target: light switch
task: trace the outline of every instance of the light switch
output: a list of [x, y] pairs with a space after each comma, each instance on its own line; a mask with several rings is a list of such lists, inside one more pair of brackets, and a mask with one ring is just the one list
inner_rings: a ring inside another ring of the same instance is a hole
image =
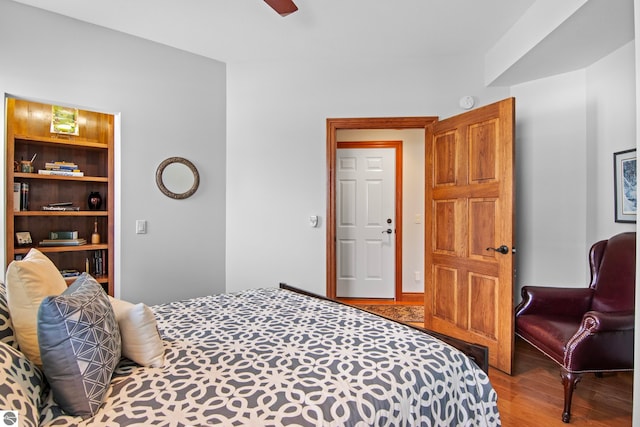
[[146, 220], [136, 220], [136, 234], [146, 234], [147, 227]]
[[318, 222], [319, 220], [318, 216], [314, 215], [313, 215], [309, 217], [309, 225], [314, 228], [318, 226]]

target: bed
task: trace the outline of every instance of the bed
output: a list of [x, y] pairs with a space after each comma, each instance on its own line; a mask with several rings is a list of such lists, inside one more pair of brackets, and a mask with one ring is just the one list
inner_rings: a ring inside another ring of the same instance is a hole
[[[420, 330], [347, 305], [314, 296], [282, 284], [278, 287], [256, 289], [184, 300], [149, 307], [155, 318], [164, 353], [162, 367], [141, 366], [124, 357], [118, 360], [98, 409], [92, 417], [67, 415], [56, 401], [41, 369], [32, 363], [16, 348], [4, 288], [0, 285], [0, 374], [4, 377], [0, 385], [0, 410], [13, 411], [22, 426], [112, 426], [116, 425], [199, 426], [492, 426], [500, 425], [496, 394], [485, 372], [469, 357], [449, 344]], [[486, 350], [471, 347], [471, 357], [486, 367]]]

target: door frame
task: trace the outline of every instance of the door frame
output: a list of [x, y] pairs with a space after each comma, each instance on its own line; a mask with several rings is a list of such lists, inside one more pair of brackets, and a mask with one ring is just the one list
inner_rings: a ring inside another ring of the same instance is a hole
[[[337, 286], [336, 281], [336, 238], [335, 227], [336, 223], [335, 200], [336, 193], [335, 182], [337, 139], [337, 131], [341, 129], [424, 129], [426, 139], [426, 127], [438, 120], [437, 116], [424, 116], [418, 117], [376, 118], [327, 118], [326, 126], [327, 141], [326, 145], [327, 155], [327, 228], [326, 251], [326, 296], [331, 299], [336, 299]], [[396, 288], [403, 285], [396, 283]], [[401, 270], [402, 266], [396, 266]]]
[[394, 188], [394, 210], [395, 220], [394, 227], [395, 231], [394, 236], [395, 241], [394, 246], [394, 266], [395, 270], [394, 275], [394, 299], [398, 300], [402, 293], [402, 207], [403, 187], [402, 182], [403, 146], [403, 142], [399, 140], [381, 140], [379, 141], [338, 141], [335, 149], [360, 149], [364, 150], [368, 149], [385, 148], [395, 149], [395, 156], [394, 175], [395, 179]]

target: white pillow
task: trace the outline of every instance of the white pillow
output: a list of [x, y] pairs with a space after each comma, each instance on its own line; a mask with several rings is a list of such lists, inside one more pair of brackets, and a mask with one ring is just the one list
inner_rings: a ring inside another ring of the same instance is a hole
[[122, 343], [122, 355], [142, 366], [155, 367], [162, 367], [164, 363], [164, 349], [162, 341], [158, 331], [155, 316], [149, 307], [142, 303], [135, 304], [110, 297], [111, 302], [120, 331]]
[[6, 275], [7, 298], [15, 335], [20, 349], [26, 357], [38, 366], [42, 366], [37, 334], [37, 316], [39, 307], [43, 299], [48, 296], [58, 296], [67, 289], [67, 284], [57, 268], [50, 259], [33, 247], [23, 260], [13, 261], [9, 264]]

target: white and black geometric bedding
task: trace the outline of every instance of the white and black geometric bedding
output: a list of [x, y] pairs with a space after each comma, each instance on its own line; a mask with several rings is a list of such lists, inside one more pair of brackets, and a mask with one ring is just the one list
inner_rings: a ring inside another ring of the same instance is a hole
[[49, 397], [40, 419], [43, 425], [62, 425], [247, 426], [489, 426], [500, 425], [495, 393], [485, 373], [459, 351], [419, 331], [348, 306], [310, 297], [285, 290], [269, 288], [199, 298], [152, 307], [165, 345], [165, 366], [161, 368], [143, 368], [125, 361], [117, 368], [105, 402], [95, 417], [88, 420], [65, 416]]

